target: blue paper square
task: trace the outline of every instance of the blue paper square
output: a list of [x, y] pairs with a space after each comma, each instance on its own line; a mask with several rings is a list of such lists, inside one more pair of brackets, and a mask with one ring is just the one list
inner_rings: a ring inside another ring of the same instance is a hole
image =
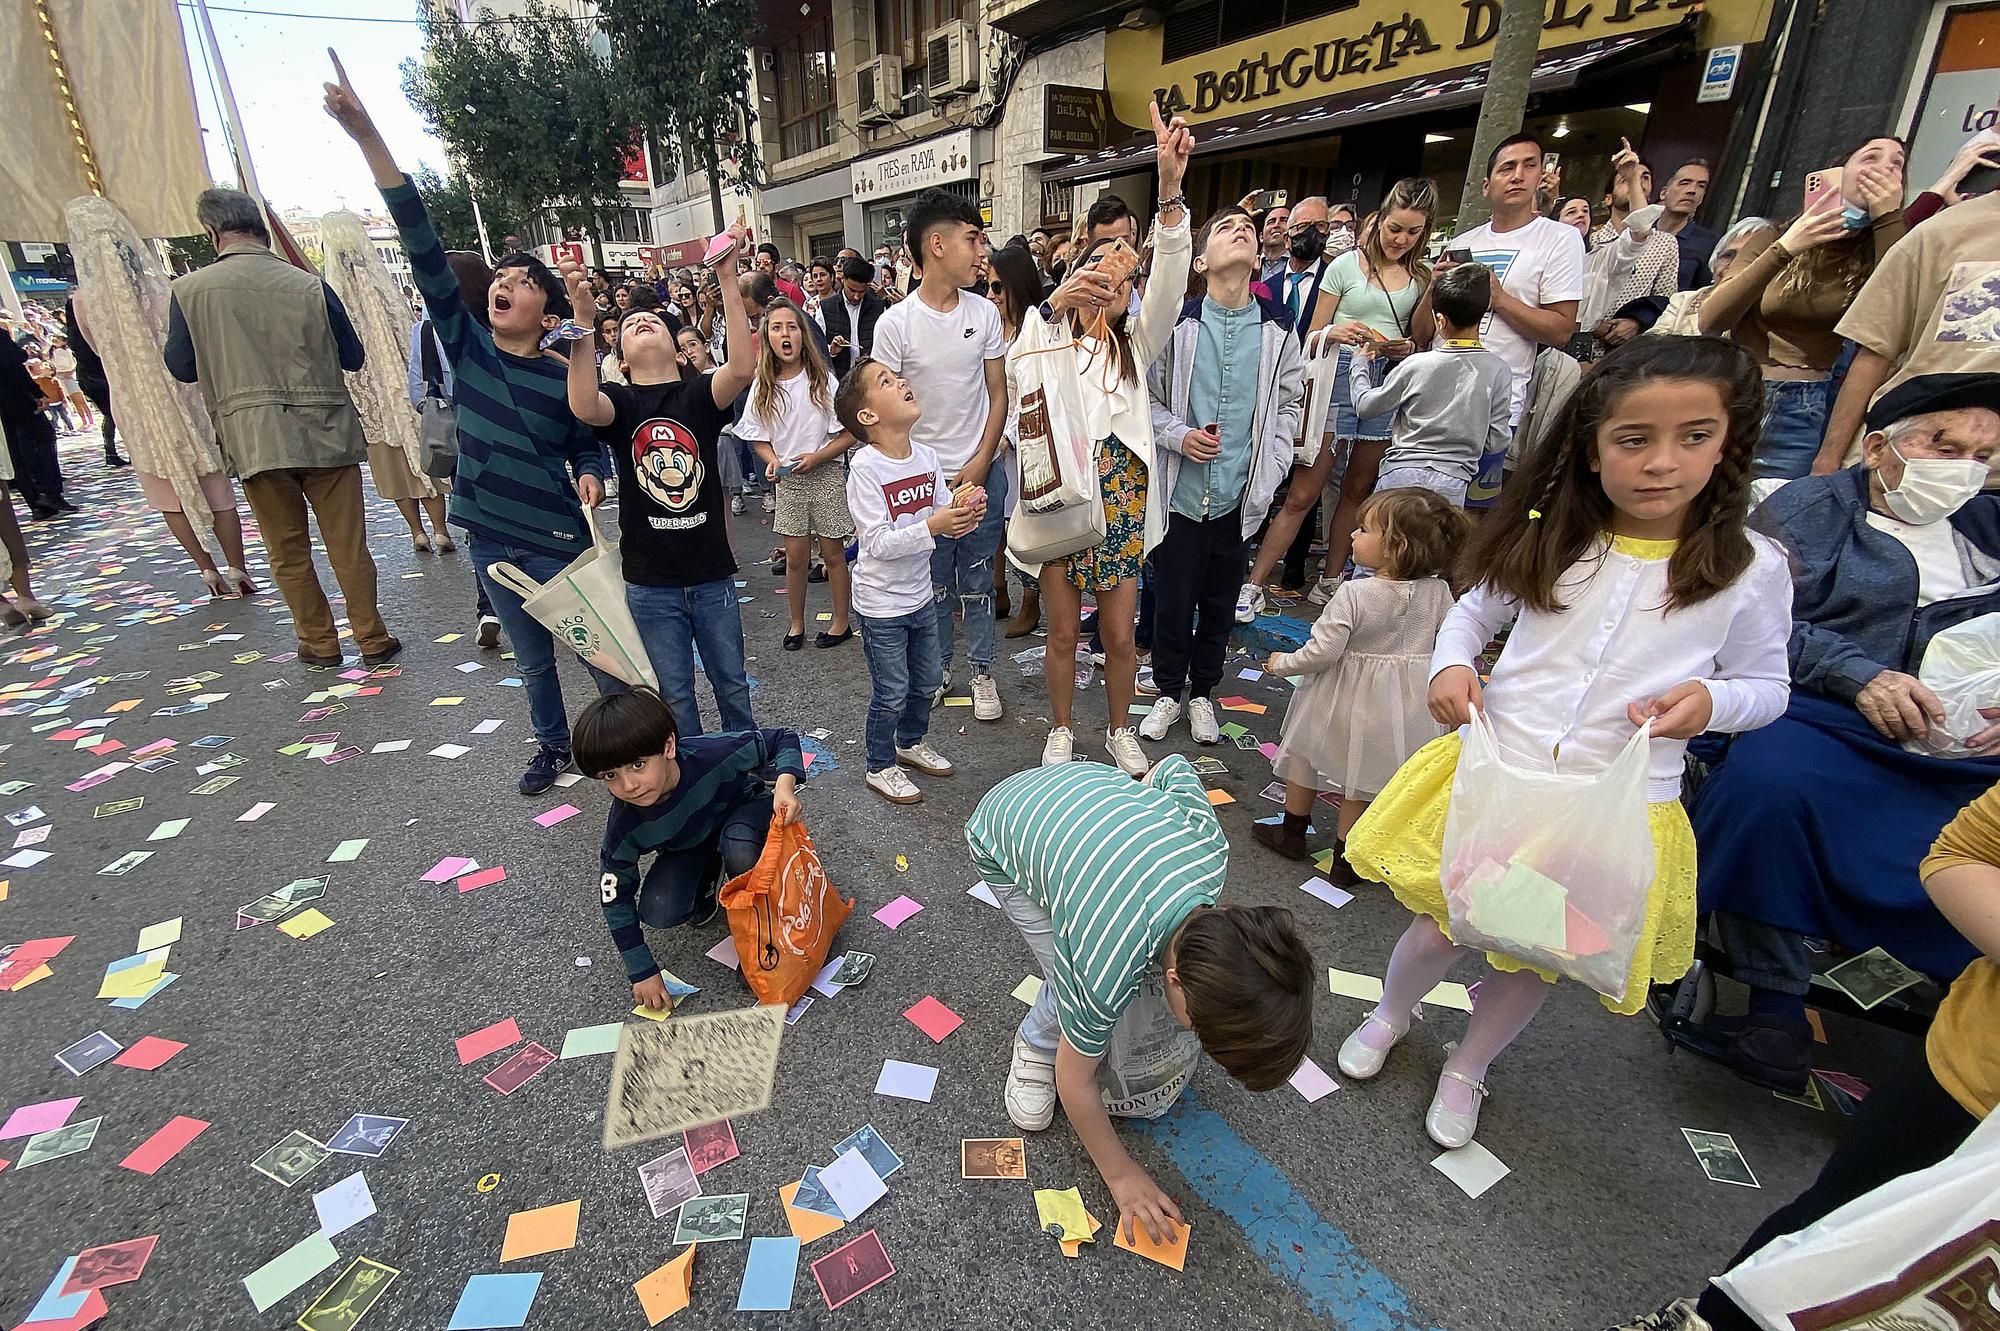
[[736, 1307], [737, 1311], [756, 1310], [787, 1310], [791, 1309], [801, 1244], [797, 1237], [758, 1237], [752, 1239], [744, 1276]]
[[23, 1321], [23, 1327], [33, 1323], [64, 1320], [74, 1317], [88, 1297], [89, 1290], [84, 1290], [70, 1296], [60, 1296], [59, 1291], [70, 1275], [78, 1258], [72, 1256], [65, 1259], [47, 1288]]
[[471, 1276], [461, 1295], [446, 1331], [487, 1331], [492, 1328], [514, 1328], [524, 1326], [542, 1278], [542, 1273], [484, 1274]]

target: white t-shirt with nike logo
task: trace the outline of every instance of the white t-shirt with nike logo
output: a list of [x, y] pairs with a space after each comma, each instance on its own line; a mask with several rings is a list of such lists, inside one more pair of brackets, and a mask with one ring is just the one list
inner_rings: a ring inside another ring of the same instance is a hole
[[984, 296], [960, 291], [954, 309], [942, 313], [928, 306], [916, 290], [879, 316], [871, 355], [902, 376], [914, 392], [921, 414], [912, 431], [913, 442], [932, 449], [948, 474], [954, 474], [968, 462], [979, 447], [990, 404], [985, 377], [985, 361], [1003, 359], [1007, 346], [997, 308]]

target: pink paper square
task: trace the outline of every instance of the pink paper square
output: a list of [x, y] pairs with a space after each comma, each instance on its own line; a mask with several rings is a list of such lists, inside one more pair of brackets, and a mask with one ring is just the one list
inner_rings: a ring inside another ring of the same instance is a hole
[[459, 878], [457, 882], [457, 889], [462, 893], [471, 891], [499, 883], [506, 878], [504, 866], [494, 866]]
[[63, 1126], [80, 1102], [80, 1096], [21, 1106], [15, 1109], [0, 1130], [0, 1141], [29, 1136]]
[[903, 1013], [907, 1018], [936, 1043], [940, 1043], [963, 1024], [963, 1019], [932, 996], [927, 996]]
[[186, 1044], [148, 1035], [135, 1042], [113, 1060], [114, 1065], [143, 1070], [156, 1070], [186, 1048]]
[[533, 821], [544, 828], [551, 827], [577, 815], [581, 812], [575, 805], [563, 804], [536, 816]]
[[473, 863], [473, 859], [466, 857], [446, 857], [440, 861], [422, 877], [421, 881], [428, 883], [440, 883], [457, 876]]
[[176, 1116], [120, 1162], [123, 1167], [148, 1175], [153, 1175], [209, 1126], [208, 1122], [186, 1116]]
[[906, 896], [899, 896], [874, 913], [874, 919], [893, 929], [924, 908], [921, 904]]
[[522, 1037], [514, 1018], [510, 1017], [457, 1039], [455, 1043], [462, 1065], [467, 1065], [489, 1054], [519, 1042]]

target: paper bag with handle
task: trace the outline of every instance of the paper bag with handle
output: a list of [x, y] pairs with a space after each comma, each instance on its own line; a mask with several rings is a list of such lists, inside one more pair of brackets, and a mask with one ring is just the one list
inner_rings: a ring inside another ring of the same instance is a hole
[[724, 884], [719, 898], [728, 918], [744, 977], [761, 1004], [791, 1005], [803, 995], [827, 959], [832, 941], [854, 903], [841, 898], [827, 877], [807, 829], [800, 818], [785, 824], [773, 817], [761, 857], [750, 870]]

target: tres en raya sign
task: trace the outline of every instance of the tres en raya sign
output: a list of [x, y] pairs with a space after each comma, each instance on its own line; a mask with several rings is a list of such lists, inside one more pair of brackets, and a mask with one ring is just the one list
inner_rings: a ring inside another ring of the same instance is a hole
[[[1287, 102], [1467, 66], [1489, 59], [1500, 21], [1501, 0], [1469, 0], [1395, 8], [1349, 0], [1331, 16], [1285, 30], [1283, 35], [1317, 39], [1278, 49], [1231, 46], [1159, 69], [1157, 61], [1158, 28], [1144, 34], [1119, 33], [1113, 38], [1150, 37], [1155, 44], [1154, 66], [1164, 78], [1145, 91], [1166, 113], [1202, 116], [1264, 101]], [[1701, 7], [1700, 0], [1547, 0], [1541, 47], [1547, 49], [1626, 32], [1669, 26]], [[1145, 67], [1125, 64], [1107, 47], [1106, 69]], [[1341, 33], [1339, 15], [1359, 10]], [[1244, 51], [1233, 65], [1212, 63]], [[1363, 27], [1371, 11], [1381, 15]], [[1120, 107], [1121, 116], [1129, 118], [1130, 107]]]

